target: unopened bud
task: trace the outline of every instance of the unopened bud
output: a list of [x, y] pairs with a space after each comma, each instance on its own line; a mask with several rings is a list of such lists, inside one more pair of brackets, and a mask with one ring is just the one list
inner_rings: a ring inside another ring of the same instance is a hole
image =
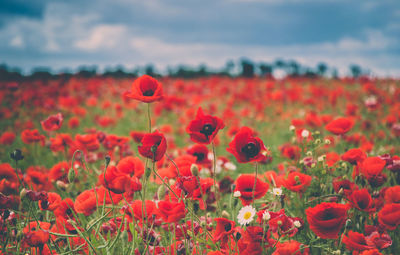
[[320, 140], [319, 138], [315, 140], [314, 143], [316, 145], [320, 144], [322, 142], [321, 139]]
[[106, 168], [107, 168], [110, 162], [111, 158], [109, 155], [106, 155], [105, 158], [105, 162]]
[[151, 169], [150, 168], [146, 168], [145, 172], [145, 176], [147, 180], [151, 174]]
[[162, 183], [161, 187], [160, 185], [157, 191], [157, 195], [158, 199], [162, 200], [164, 198], [166, 191], [166, 189], [164, 185]]
[[280, 220], [278, 220], [277, 223], [278, 226], [280, 226], [284, 223]]
[[60, 180], [57, 180], [56, 182], [56, 186], [62, 190], [66, 190], [67, 189], [69, 185], [64, 182]]
[[199, 174], [199, 169], [197, 165], [196, 164], [192, 164], [191, 167], [191, 172], [193, 175], [194, 176], [198, 176]]
[[10, 156], [13, 160], [18, 161], [23, 159], [25, 157], [22, 154], [21, 150], [17, 149], [14, 150], [14, 151], [10, 153]]
[[329, 139], [325, 139], [324, 142], [327, 146], [328, 145], [332, 143], [331, 142]]
[[68, 179], [69, 183], [73, 183], [75, 179], [76, 176], [75, 171], [73, 168], [70, 168], [68, 174]]
[[225, 210], [223, 210], [221, 214], [222, 217], [228, 219], [230, 218], [230, 214]]
[[26, 196], [27, 192], [27, 191], [24, 187], [20, 192], [20, 199], [22, 199]]
[[306, 154], [308, 156], [312, 156], [313, 155], [312, 151], [307, 151]]

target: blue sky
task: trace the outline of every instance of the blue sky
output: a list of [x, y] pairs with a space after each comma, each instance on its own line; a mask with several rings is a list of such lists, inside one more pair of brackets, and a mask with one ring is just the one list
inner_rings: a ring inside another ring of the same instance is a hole
[[67, 68], [73, 70], [82, 65], [97, 65], [100, 69], [122, 65], [128, 68], [153, 63], [159, 71], [166, 70], [166, 66], [175, 66], [185, 64], [195, 67], [203, 64], [216, 68], [223, 67], [227, 60], [237, 61], [242, 57], [246, 57], [256, 62], [272, 62], [278, 58], [288, 60], [293, 59], [305, 65], [313, 67], [321, 61], [338, 68], [341, 74], [347, 74], [349, 64], [358, 64], [370, 70], [374, 75], [400, 77], [400, 1], [396, 0], [354, 0], [189, 0], [79, 0], [62, 1], [58, 0], [0, 0], [0, 63], [21, 67], [26, 72], [37, 66], [47, 66], [57, 71]]

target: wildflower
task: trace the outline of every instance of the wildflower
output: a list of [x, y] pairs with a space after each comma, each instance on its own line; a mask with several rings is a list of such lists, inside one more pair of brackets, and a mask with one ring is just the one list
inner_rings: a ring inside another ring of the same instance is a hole
[[256, 216], [256, 212], [255, 208], [250, 205], [247, 205], [240, 209], [240, 210], [237, 217], [238, 221], [240, 225], [246, 225], [253, 221], [255, 214]]

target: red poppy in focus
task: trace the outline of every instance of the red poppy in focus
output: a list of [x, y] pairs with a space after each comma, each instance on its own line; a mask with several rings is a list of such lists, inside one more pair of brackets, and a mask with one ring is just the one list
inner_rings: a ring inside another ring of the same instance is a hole
[[387, 229], [390, 230], [395, 230], [398, 226], [400, 223], [400, 204], [394, 203], [390, 203], [392, 204], [387, 204], [379, 211], [378, 216], [379, 223]]
[[13, 132], [7, 132], [7, 131], [3, 133], [2, 134], [0, 137], [0, 144], [5, 145], [11, 145], [14, 141], [16, 136], [15, 135]]
[[348, 205], [346, 205], [335, 203], [328, 203], [324, 202], [314, 207], [310, 207], [306, 209], [307, 220], [309, 224], [311, 230], [318, 236], [323, 239], [337, 239], [339, 235], [341, 229], [345, 223], [347, 216]]
[[177, 222], [181, 219], [185, 217], [186, 212], [185, 207], [185, 203], [184, 205], [183, 201], [179, 202], [161, 201], [158, 204], [160, 216], [163, 218], [166, 223], [172, 223]]
[[348, 162], [352, 164], [357, 164], [357, 162], [361, 162], [367, 157], [365, 152], [358, 148], [353, 148], [344, 153], [341, 157], [341, 159]]
[[154, 161], [158, 161], [161, 160], [165, 153], [167, 148], [167, 144], [164, 135], [156, 130], [155, 132], [151, 133], [145, 134], [141, 142], [143, 144], [140, 146], [138, 146], [139, 153], [144, 157], [151, 159]]
[[354, 125], [354, 120], [350, 118], [342, 117], [341, 117], [332, 121], [325, 126], [325, 129], [330, 132], [336, 135], [341, 135], [346, 133], [352, 129]]
[[62, 200], [60, 195], [56, 193], [52, 192], [48, 192], [47, 195], [47, 199], [43, 200], [40, 200], [38, 203], [39, 207], [41, 210], [45, 210], [54, 211], [60, 204], [61, 200]]
[[369, 184], [373, 187], [378, 187], [382, 185], [383, 185], [387, 178], [385, 174], [382, 173], [383, 170], [387, 162], [379, 157], [367, 157], [361, 164], [361, 172], [366, 179], [368, 180]]
[[364, 189], [353, 191], [348, 197], [349, 201], [353, 207], [357, 208], [359, 210], [367, 212], [372, 212], [375, 210], [373, 200], [370, 194], [366, 188], [362, 188]]
[[143, 75], [134, 81], [132, 85], [131, 90], [124, 93], [124, 96], [128, 98], [135, 99], [146, 103], [150, 103], [155, 101], [159, 101], [163, 99], [163, 88], [161, 83], [155, 79], [148, 75]]
[[312, 177], [308, 175], [298, 172], [292, 172], [288, 175], [287, 179], [284, 180], [283, 185], [286, 188], [292, 191], [297, 192], [304, 192], [311, 183], [312, 179]]
[[209, 115], [205, 115], [201, 107], [200, 107], [197, 112], [196, 118], [190, 122], [187, 128], [186, 127], [186, 131], [190, 136], [191, 140], [196, 143], [205, 144], [210, 144], [217, 134], [220, 129], [224, 128], [224, 124], [222, 120], [216, 117]]
[[267, 157], [263, 153], [267, 151], [261, 139], [257, 137], [254, 137], [254, 132], [250, 128], [246, 127], [242, 127], [230, 143], [227, 151], [231, 153], [235, 156], [239, 163], [256, 162], [264, 160]]
[[43, 129], [44, 130], [49, 132], [50, 131], [55, 131], [61, 128], [61, 126], [63, 122], [63, 117], [61, 113], [57, 113], [59, 114], [49, 116], [46, 120], [40, 122]]
[[[254, 194], [254, 199], [258, 199], [264, 196], [268, 190], [269, 189], [269, 185], [257, 177], [257, 180], [254, 175], [250, 174], [242, 174], [237, 178], [236, 182], [236, 186], [234, 191], [240, 191], [240, 198], [242, 202], [243, 205], [249, 205], [253, 200], [253, 192]], [[255, 184], [255, 179], [256, 181], [256, 185], [253, 184]], [[255, 186], [255, 190], [254, 191], [254, 186]]]

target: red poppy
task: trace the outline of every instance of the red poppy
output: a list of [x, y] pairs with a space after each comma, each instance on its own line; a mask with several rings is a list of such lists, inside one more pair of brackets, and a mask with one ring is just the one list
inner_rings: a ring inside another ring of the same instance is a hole
[[63, 151], [69, 146], [73, 145], [73, 141], [70, 135], [68, 134], [57, 134], [55, 138], [50, 138], [51, 145], [50, 143], [50, 149], [54, 152]]
[[208, 158], [208, 154], [209, 152], [207, 146], [200, 144], [196, 144], [192, 146], [187, 150], [187, 153], [191, 155], [196, 157], [196, 163], [199, 164], [208, 164], [211, 162]]
[[159, 215], [158, 210], [156, 206], [156, 203], [150, 200], [146, 200], [145, 203], [144, 214], [143, 212], [143, 208], [142, 201], [140, 200], [135, 200], [129, 205], [122, 208], [123, 212], [125, 212], [129, 219], [138, 221], [143, 224], [143, 219], [148, 222], [149, 225], [153, 224], [156, 221], [154, 220], [159, 218], [158, 213]]
[[144, 157], [151, 159], [154, 161], [158, 161], [162, 159], [166, 151], [167, 147], [166, 139], [165, 139], [164, 135], [156, 130], [155, 132], [151, 133], [145, 134], [141, 142], [143, 144], [140, 146], [138, 146], [139, 153]]
[[4, 132], [0, 137], [0, 144], [5, 145], [11, 145], [14, 141], [16, 136], [15, 135], [13, 132]]
[[281, 243], [279, 242], [276, 246], [276, 250], [271, 254], [274, 255], [306, 255], [310, 254], [309, 252], [309, 248], [302, 248], [303, 244], [295, 240], [290, 240], [283, 243]]
[[[54, 210], [54, 213], [57, 218], [61, 217], [65, 219], [73, 219], [76, 213], [77, 213], [75, 209], [74, 208], [74, 202], [71, 198], [67, 198], [59, 202], [59, 206]], [[74, 230], [73, 226], [70, 226], [72, 231], [73, 230]]]
[[359, 188], [353, 183], [346, 179], [342, 179], [342, 177], [337, 177], [332, 181], [333, 187], [336, 193], [338, 193], [341, 191], [343, 191], [345, 195], [348, 195], [352, 193], [354, 189]]
[[345, 235], [343, 238], [343, 242], [346, 246], [347, 249], [351, 251], [361, 251], [370, 249], [374, 247], [367, 244], [367, 242], [366, 238], [363, 234], [349, 230], [347, 236]]
[[370, 249], [369, 250], [365, 250], [362, 252], [358, 254], [360, 255], [384, 255], [378, 251], [380, 250], [374, 249]]
[[216, 117], [209, 115], [205, 115], [201, 107], [200, 107], [197, 112], [196, 118], [190, 122], [187, 128], [186, 127], [186, 131], [190, 136], [191, 140], [196, 143], [205, 144], [210, 144], [220, 129], [224, 128], [224, 124], [222, 120]]
[[24, 143], [29, 144], [37, 142], [40, 142], [42, 146], [44, 146], [45, 138], [45, 136], [41, 135], [37, 129], [32, 129], [34, 130], [25, 129], [21, 134], [21, 139]]
[[368, 180], [369, 184], [373, 187], [378, 187], [382, 185], [383, 185], [386, 180], [386, 175], [382, 173], [383, 170], [386, 164], [386, 161], [378, 157], [368, 157], [362, 162], [361, 167], [361, 172], [366, 179]]
[[221, 246], [224, 247], [225, 247], [228, 241], [229, 235], [230, 235], [234, 232], [235, 222], [227, 219], [225, 218], [216, 218], [213, 220], [217, 222], [217, 223], [215, 231], [213, 235], [213, 240], [214, 242], [221, 241]]
[[311, 183], [312, 179], [312, 177], [308, 175], [298, 172], [292, 172], [288, 175], [287, 179], [284, 180], [283, 185], [286, 188], [292, 191], [297, 192], [304, 192]]
[[354, 125], [354, 120], [351, 118], [341, 117], [332, 121], [325, 126], [325, 129], [332, 133], [336, 135], [341, 135], [346, 133], [352, 129]]
[[120, 160], [118, 164], [117, 165], [118, 170], [122, 172], [131, 176], [135, 176], [138, 178], [140, 178], [144, 173], [144, 165], [142, 161], [137, 157], [127, 156]]
[[47, 222], [30, 222], [29, 225], [24, 228], [23, 231], [24, 236], [23, 241], [23, 247], [36, 247], [43, 248], [43, 247], [49, 240], [50, 236], [48, 231], [50, 228], [51, 224]]
[[136, 143], [140, 143], [143, 138], [143, 137], [146, 133], [145, 132], [137, 131], [132, 131], [131, 133], [130, 131], [130, 135], [132, 138]]
[[117, 194], [121, 194], [126, 192], [129, 191], [137, 191], [141, 190], [142, 186], [138, 178], [134, 176], [130, 178], [128, 175], [118, 170], [117, 167], [113, 166], [108, 166], [108, 167], [105, 172], [105, 173], [100, 174], [98, 178], [100, 183], [106, 188]]
[[[67, 183], [68, 179], [69, 178], [67, 178], [70, 167], [70, 166], [71, 165], [64, 161], [58, 163], [51, 168], [49, 173], [49, 177], [51, 181], [55, 181], [60, 180], [64, 182], [65, 183]], [[77, 176], [78, 172], [75, 168], [75, 173]]]
[[375, 210], [373, 200], [370, 194], [366, 188], [362, 188], [364, 189], [353, 191], [348, 197], [349, 201], [353, 207], [357, 208], [359, 210], [367, 212], [372, 212]]
[[181, 219], [185, 217], [186, 212], [185, 207], [185, 203], [184, 205], [183, 201], [179, 202], [161, 201], [158, 204], [159, 211], [160, 215], [164, 220], [165, 222], [170, 223], [175, 223], [179, 221]]
[[390, 203], [392, 204], [387, 204], [379, 211], [378, 216], [379, 223], [387, 229], [390, 230], [395, 230], [398, 226], [400, 223], [400, 204], [394, 203]]
[[357, 164], [357, 162], [362, 162], [366, 157], [366, 153], [361, 150], [362, 149], [357, 148], [353, 148], [344, 153], [341, 157], [341, 159], [348, 162], [352, 164]]
[[55, 131], [61, 128], [61, 126], [63, 122], [63, 117], [61, 113], [57, 113], [59, 114], [49, 116], [46, 120], [42, 121], [41, 120], [41, 125], [44, 131]]
[[[74, 203], [74, 209], [75, 209], [77, 213], [82, 213], [86, 216], [88, 216], [92, 214], [97, 208], [97, 206], [101, 206], [103, 203], [105, 197], [105, 201], [107, 205], [111, 203], [110, 197], [108, 193], [104, 187], [99, 187], [101, 188], [97, 188], [84, 191], [77, 196]], [[119, 202], [122, 198], [122, 196], [117, 194], [111, 193], [112, 199], [114, 203], [115, 204]]]
[[370, 246], [375, 247], [379, 249], [384, 249], [392, 245], [392, 240], [390, 236], [386, 233], [381, 233], [377, 231], [375, 231], [371, 233], [366, 237], [367, 244]]
[[0, 182], [4, 179], [9, 182], [18, 182], [18, 177], [15, 171], [9, 163], [3, 163], [1, 164], [0, 165]]
[[328, 203], [324, 202], [314, 207], [310, 207], [306, 209], [307, 220], [309, 224], [310, 228], [315, 234], [321, 238], [326, 239], [337, 239], [339, 235], [341, 229], [345, 223], [347, 216], [348, 205], [346, 205], [335, 203]]
[[82, 150], [89, 151], [95, 151], [99, 149], [100, 148], [100, 144], [97, 138], [97, 135], [95, 134], [85, 134], [83, 135], [77, 134], [75, 137], [77, 147]]
[[128, 98], [135, 99], [146, 103], [150, 103], [155, 101], [159, 101], [163, 99], [163, 88], [161, 83], [148, 75], [143, 75], [134, 81], [132, 85], [131, 90], [124, 93], [124, 96]]
[[264, 160], [266, 156], [262, 153], [266, 152], [266, 149], [261, 139], [257, 137], [254, 137], [254, 132], [250, 128], [246, 127], [242, 127], [228, 146], [227, 151], [231, 153], [235, 156], [239, 163], [256, 162]]
[[284, 144], [279, 148], [281, 152], [281, 154], [287, 158], [292, 159], [298, 159], [300, 156], [301, 152], [301, 148], [297, 146], [288, 144]]
[[[237, 178], [236, 183], [235, 191], [240, 191], [240, 198], [242, 202], [243, 205], [249, 205], [253, 200], [253, 192], [254, 194], [254, 199], [258, 199], [264, 196], [268, 190], [269, 189], [269, 185], [257, 177], [257, 180], [254, 175], [250, 174], [242, 174]], [[256, 185], [253, 184], [255, 184], [255, 179], [256, 181]], [[255, 190], [254, 191], [254, 186], [255, 186]]]
[[41, 210], [46, 210], [53, 211], [59, 207], [61, 201], [62, 200], [60, 195], [56, 193], [52, 192], [48, 192], [47, 194], [47, 198], [48, 199], [39, 201], [38, 205]]
[[387, 188], [384, 194], [384, 197], [385, 203], [389, 204], [392, 203], [399, 203], [400, 205], [400, 185], [398, 185], [391, 187]]
[[241, 237], [238, 243], [239, 251], [240, 249], [240, 254], [246, 254], [251, 255], [262, 254], [263, 248], [261, 245], [264, 244], [264, 250], [268, 247], [272, 247], [273, 245], [276, 241], [270, 238], [270, 233], [268, 230], [266, 233], [262, 227], [258, 226], [250, 226], [245, 229], [247, 230], [243, 232]]

